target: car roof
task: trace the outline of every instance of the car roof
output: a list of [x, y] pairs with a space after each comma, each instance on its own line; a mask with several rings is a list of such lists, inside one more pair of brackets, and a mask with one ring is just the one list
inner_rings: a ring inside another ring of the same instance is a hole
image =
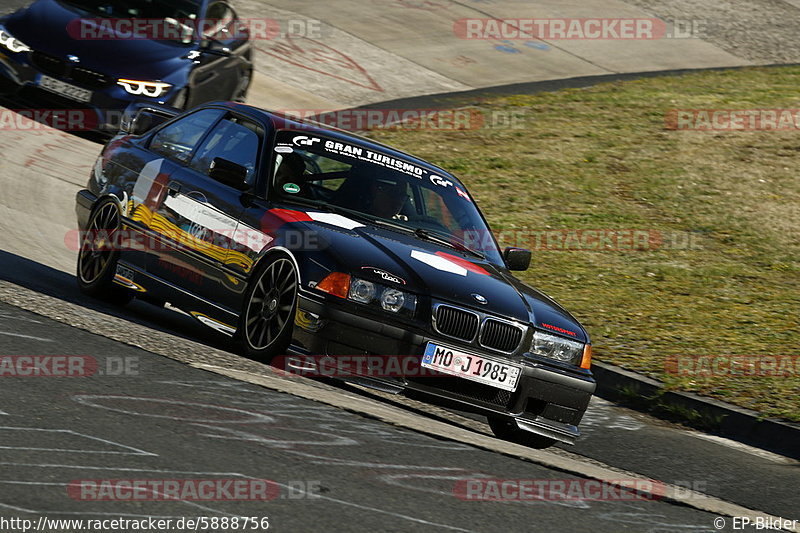
[[207, 105], [222, 106], [242, 114], [246, 114], [253, 118], [270, 125], [275, 130], [285, 129], [324, 136], [344, 142], [354, 143], [369, 148], [376, 149], [388, 155], [404, 159], [412, 163], [447, 177], [459, 180], [449, 172], [429, 162], [397, 149], [357, 134], [306, 119], [301, 119], [278, 112], [266, 110], [245, 104], [233, 102], [216, 102]]

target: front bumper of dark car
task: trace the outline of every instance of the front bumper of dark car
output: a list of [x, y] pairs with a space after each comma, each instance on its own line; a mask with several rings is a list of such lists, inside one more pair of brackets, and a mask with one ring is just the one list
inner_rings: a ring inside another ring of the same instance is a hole
[[[572, 444], [580, 435], [578, 425], [586, 410], [597, 385], [589, 370], [564, 368], [542, 361], [523, 358], [522, 365], [523, 371], [516, 390], [511, 392], [458, 377], [421, 375], [412, 377], [373, 376], [352, 378], [353, 381], [385, 390], [421, 398], [458, 409], [488, 416], [513, 417], [519, 428]], [[333, 303], [301, 294], [298, 305], [300, 316], [313, 316], [313, 324], [298, 319], [294, 330], [295, 347], [298, 353], [337, 356], [402, 355], [422, 356], [428, 342], [458, 347], [452, 341], [425, 330], [389, 324], [390, 317], [383, 320], [354, 313], [353, 305]], [[477, 354], [496, 359], [503, 358], [487, 352]], [[476, 351], [471, 347], [462, 349]]]
[[[16, 54], [0, 51], [0, 95], [24, 106], [43, 109], [64, 110], [74, 110], [84, 112], [75, 120], [71, 120], [66, 126], [67, 131], [97, 131], [109, 134], [116, 133], [119, 129], [120, 120], [124, 111], [130, 103], [143, 97], [130, 94], [112, 78], [84, 83], [62, 76], [57, 72], [41, 68], [33, 64], [31, 53], [20, 53]], [[40, 83], [43, 75], [50, 77], [91, 92], [91, 99], [87, 102], [79, 101], [42, 88]], [[177, 93], [178, 88], [174, 87], [166, 94], [158, 100], [167, 100]]]

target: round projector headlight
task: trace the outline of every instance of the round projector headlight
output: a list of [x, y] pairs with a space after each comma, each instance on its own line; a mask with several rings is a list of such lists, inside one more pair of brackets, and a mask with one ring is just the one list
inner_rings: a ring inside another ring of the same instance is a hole
[[403, 307], [405, 303], [405, 294], [401, 291], [391, 288], [387, 288], [382, 294], [380, 299], [381, 307], [385, 310], [393, 312], [399, 312]]
[[373, 283], [359, 279], [355, 279], [351, 284], [348, 296], [351, 300], [361, 303], [368, 304], [374, 300], [376, 292], [376, 288]]

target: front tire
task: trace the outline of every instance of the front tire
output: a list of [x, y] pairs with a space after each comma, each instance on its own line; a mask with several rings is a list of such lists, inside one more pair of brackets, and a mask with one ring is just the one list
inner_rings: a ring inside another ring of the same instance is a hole
[[554, 439], [536, 434], [520, 429], [511, 417], [505, 417], [493, 416], [488, 418], [489, 425], [496, 437], [505, 440], [530, 447], [536, 449], [544, 449], [549, 447], [558, 442]]
[[79, 290], [86, 295], [120, 305], [128, 303], [133, 297], [132, 293], [115, 284], [113, 280], [115, 276], [119, 253], [117, 238], [121, 222], [120, 211], [116, 204], [113, 200], [108, 199], [101, 202], [93, 211], [89, 221], [88, 228], [82, 239], [78, 256], [76, 276]]
[[245, 295], [244, 308], [237, 331], [237, 335], [247, 356], [267, 363], [277, 355], [285, 353], [291, 341], [296, 308], [299, 278], [293, 261], [286, 254], [278, 254], [268, 259], [257, 271], [251, 280]]

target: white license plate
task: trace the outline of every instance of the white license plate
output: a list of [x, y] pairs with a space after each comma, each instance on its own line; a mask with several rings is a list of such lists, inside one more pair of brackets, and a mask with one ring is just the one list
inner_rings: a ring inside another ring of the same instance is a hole
[[42, 74], [39, 81], [39, 87], [77, 101], [84, 102], [91, 102], [92, 92], [90, 91], [62, 81]]
[[462, 352], [455, 349], [428, 342], [425, 352], [421, 362], [421, 366], [435, 370], [439, 372], [460, 377], [509, 391], [515, 391], [521, 374], [521, 366], [502, 362], [476, 355]]

